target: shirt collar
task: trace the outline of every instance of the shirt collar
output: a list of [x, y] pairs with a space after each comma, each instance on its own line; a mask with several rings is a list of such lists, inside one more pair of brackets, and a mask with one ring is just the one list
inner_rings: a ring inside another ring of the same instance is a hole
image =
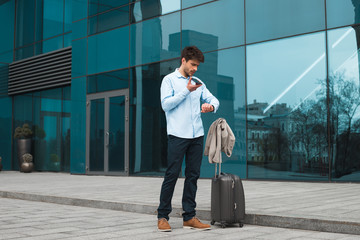
[[186, 78], [179, 72], [179, 68], [176, 68], [175, 71], [176, 76], [179, 78], [183, 78], [188, 79]]

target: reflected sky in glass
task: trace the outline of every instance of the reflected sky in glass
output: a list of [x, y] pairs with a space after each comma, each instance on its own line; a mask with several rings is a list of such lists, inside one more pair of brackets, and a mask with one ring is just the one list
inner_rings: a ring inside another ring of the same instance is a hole
[[247, 63], [248, 103], [255, 101], [269, 104], [268, 108], [276, 104], [285, 103], [292, 108], [294, 108], [307, 98], [315, 97], [315, 90], [318, 86], [318, 80], [323, 80], [326, 76], [325, 53], [325, 32], [312, 34], [259, 44], [251, 45], [247, 47]]

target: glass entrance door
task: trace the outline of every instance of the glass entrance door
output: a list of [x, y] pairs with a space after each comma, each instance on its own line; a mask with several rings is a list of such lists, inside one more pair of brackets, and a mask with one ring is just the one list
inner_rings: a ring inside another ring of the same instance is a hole
[[129, 122], [128, 119], [129, 108], [128, 93], [128, 89], [120, 90], [101, 93], [91, 94], [87, 96], [87, 135], [86, 139], [87, 151], [86, 157], [87, 173], [92, 174], [119, 175], [128, 175], [129, 170], [128, 149]]

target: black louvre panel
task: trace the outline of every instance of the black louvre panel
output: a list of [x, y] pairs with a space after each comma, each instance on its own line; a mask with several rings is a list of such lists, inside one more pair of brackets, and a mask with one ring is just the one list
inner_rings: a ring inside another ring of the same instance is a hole
[[9, 65], [9, 71], [8, 94], [12, 95], [41, 90], [56, 87], [66, 86], [71, 84], [71, 60], [72, 56], [71, 47], [68, 47], [55, 51], [14, 62]]

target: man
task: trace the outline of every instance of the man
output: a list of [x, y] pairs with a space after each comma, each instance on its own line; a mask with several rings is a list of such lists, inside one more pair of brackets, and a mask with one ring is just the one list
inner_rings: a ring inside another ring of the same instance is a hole
[[[201, 80], [193, 76], [197, 70], [200, 62], [204, 62], [204, 57], [202, 52], [195, 46], [191, 46], [183, 49], [181, 56], [181, 66], [172, 73], [164, 77], [161, 86], [161, 104], [166, 116], [167, 123], [168, 145], [168, 166], [161, 189], [160, 198], [160, 203], [158, 209], [158, 231], [172, 231], [168, 222], [170, 213], [172, 210], [171, 202], [176, 182], [180, 173], [183, 160], [185, 155], [185, 180], [182, 200], [183, 214], [183, 227], [203, 230], [210, 229], [210, 225], [201, 223], [199, 219], [195, 217], [196, 213], [195, 209], [196, 205], [195, 199], [197, 188], [197, 181], [200, 175], [200, 170], [202, 159], [203, 151], [204, 131], [201, 118], [201, 113], [216, 112], [219, 106], [219, 102], [210, 92]], [[200, 100], [204, 102], [201, 106], [200, 112]]]

